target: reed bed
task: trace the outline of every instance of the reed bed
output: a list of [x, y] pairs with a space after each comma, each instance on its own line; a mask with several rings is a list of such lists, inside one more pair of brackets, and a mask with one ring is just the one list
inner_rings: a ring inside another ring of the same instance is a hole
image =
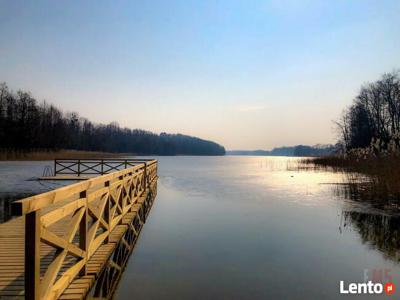
[[[324, 169], [336, 172], [342, 172], [346, 175], [347, 186], [343, 189], [347, 196], [346, 198], [350, 198], [354, 200], [378, 201], [382, 204], [387, 205], [389, 201], [392, 207], [395, 203], [400, 204], [400, 156], [396, 155], [389, 155], [391, 156], [371, 157], [360, 159], [349, 157], [332, 156], [302, 159], [299, 163], [299, 168], [318, 169]], [[397, 205], [394, 206], [398, 209]]]

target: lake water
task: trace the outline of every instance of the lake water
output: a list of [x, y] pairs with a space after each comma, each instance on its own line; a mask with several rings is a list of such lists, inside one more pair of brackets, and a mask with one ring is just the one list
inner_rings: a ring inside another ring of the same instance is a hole
[[[117, 299], [338, 299], [347, 297], [339, 294], [339, 281], [363, 283], [366, 275], [370, 280], [382, 278], [386, 283], [385, 274], [393, 276], [392, 282], [400, 284], [399, 276], [400, 222], [396, 210], [383, 210], [378, 206], [350, 196], [346, 189], [347, 175], [326, 171], [297, 170], [295, 158], [269, 157], [159, 157], [159, 178], [157, 198], [118, 288]], [[16, 189], [24, 193], [53, 187], [49, 182], [44, 187], [35, 181], [24, 181], [33, 176], [40, 176], [47, 162], [34, 162], [22, 163], [9, 162], [0, 164], [0, 190], [4, 195]], [[383, 295], [379, 296], [373, 295], [373, 299], [388, 299]], [[354, 298], [364, 299], [369, 297], [362, 295]]]

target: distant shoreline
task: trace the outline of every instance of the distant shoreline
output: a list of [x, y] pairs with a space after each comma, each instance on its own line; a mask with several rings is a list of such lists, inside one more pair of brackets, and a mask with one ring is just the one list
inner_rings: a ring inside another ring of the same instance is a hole
[[330, 155], [336, 152], [337, 150], [335, 146], [330, 144], [324, 145], [319, 144], [311, 146], [309, 145], [304, 145], [286, 146], [273, 148], [272, 150], [260, 150], [262, 149], [254, 150], [227, 150], [225, 155], [246, 156], [277, 156], [300, 157], [318, 157], [323, 156]]

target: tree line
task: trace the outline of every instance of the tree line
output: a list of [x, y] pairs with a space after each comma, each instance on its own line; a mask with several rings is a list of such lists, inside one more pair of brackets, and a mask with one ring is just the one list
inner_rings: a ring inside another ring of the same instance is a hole
[[351, 104], [343, 113], [340, 119], [337, 123], [340, 136], [340, 143], [345, 150], [368, 147], [373, 143], [378, 142], [381, 149], [386, 149], [392, 144], [399, 146], [400, 130], [400, 82], [399, 71], [392, 71], [394, 72], [384, 74], [380, 79], [374, 82], [363, 85]]
[[44, 101], [40, 103], [27, 92], [20, 90], [16, 92], [9, 89], [6, 83], [1, 83], [0, 88], [0, 149], [4, 151], [11, 150], [29, 151], [33, 149], [53, 150], [68, 149], [94, 151], [129, 153], [152, 155], [225, 155], [224, 147], [214, 142], [179, 134], [169, 134], [165, 133], [157, 134], [139, 129], [122, 128], [115, 122], [108, 124], [96, 124], [74, 112], [70, 113], [65, 113], [55, 106]]

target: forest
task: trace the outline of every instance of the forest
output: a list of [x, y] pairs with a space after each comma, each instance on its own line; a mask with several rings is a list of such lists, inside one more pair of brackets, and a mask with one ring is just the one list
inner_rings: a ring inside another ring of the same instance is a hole
[[371, 83], [364, 84], [350, 106], [344, 111], [340, 119], [337, 123], [340, 135], [340, 143], [346, 151], [353, 149], [358, 149], [372, 146], [375, 152], [384, 152], [386, 151], [393, 152], [399, 147], [400, 137], [400, 80], [399, 71], [392, 71], [394, 72], [384, 74], [381, 78]]
[[[387, 203], [387, 200], [394, 200], [398, 203], [400, 196], [400, 78], [399, 71], [394, 71], [382, 75], [378, 80], [364, 84], [349, 106], [344, 110], [340, 119], [336, 122], [339, 133], [338, 145], [340, 150], [334, 155], [301, 161], [307, 165], [312, 164], [321, 167], [333, 168], [337, 171], [349, 171], [349, 194], [360, 195], [364, 199], [380, 199], [380, 203]], [[368, 180], [365, 179], [364, 175], [368, 175]]]
[[74, 112], [65, 113], [55, 106], [44, 101], [39, 102], [28, 92], [19, 90], [15, 92], [9, 89], [6, 83], [1, 83], [0, 88], [0, 151], [28, 151], [41, 149], [46, 151], [51, 150], [67, 149], [116, 153], [128, 153], [148, 155], [225, 155], [224, 147], [214, 142], [180, 134], [169, 134], [165, 133], [157, 134], [140, 129], [121, 128], [115, 121], [109, 124], [96, 124]]

